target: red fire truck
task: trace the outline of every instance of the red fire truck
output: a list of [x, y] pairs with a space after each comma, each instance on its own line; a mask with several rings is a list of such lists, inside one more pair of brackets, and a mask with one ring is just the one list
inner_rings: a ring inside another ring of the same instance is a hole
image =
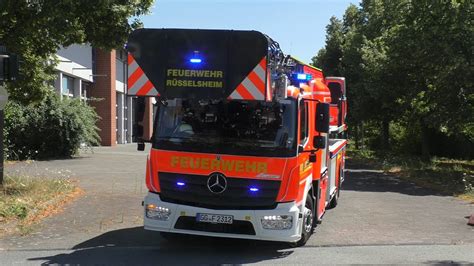
[[[149, 191], [144, 201], [144, 229], [160, 231], [165, 236], [185, 234], [291, 242], [304, 245], [327, 209], [337, 205], [341, 184], [344, 179], [344, 160], [346, 140], [338, 137], [344, 136], [346, 107], [344, 78], [325, 78], [321, 70], [301, 62], [283, 53], [276, 42], [266, 35], [255, 31], [164, 29], [139, 29], [131, 34], [127, 43], [128, 59], [128, 95], [157, 98], [153, 135], [149, 141], [152, 145], [146, 167], [146, 184]], [[139, 149], [143, 151], [144, 143], [139, 143]]]

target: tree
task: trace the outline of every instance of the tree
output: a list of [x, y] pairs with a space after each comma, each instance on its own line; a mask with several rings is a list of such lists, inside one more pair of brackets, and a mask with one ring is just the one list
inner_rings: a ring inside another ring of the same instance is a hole
[[342, 45], [343, 39], [342, 26], [342, 22], [334, 16], [330, 18], [330, 22], [326, 28], [326, 44], [325, 48], [319, 51], [317, 56], [312, 57], [313, 65], [317, 67], [322, 67], [323, 71], [328, 75], [333, 76], [340, 76], [340, 62], [342, 55]]
[[386, 148], [391, 135], [390, 124], [399, 126], [404, 138], [419, 147], [425, 158], [429, 158], [430, 151], [439, 147], [437, 136], [457, 140], [466, 152], [467, 156], [472, 156], [472, 149], [474, 141], [474, 103], [472, 55], [474, 54], [474, 27], [471, 23], [474, 19], [473, 2], [467, 0], [437, 1], [423, 0], [418, 1], [400, 0], [362, 0], [359, 7], [351, 5], [346, 9], [340, 31], [334, 17], [328, 25], [326, 46], [318, 52], [313, 61], [325, 70], [337, 71], [346, 78], [348, 85], [348, 97], [350, 109], [348, 120], [352, 128], [357, 128], [364, 123], [377, 124], [374, 130], [378, 132], [384, 148]]
[[366, 118], [378, 122], [380, 126], [380, 143], [382, 148], [386, 149], [390, 149], [390, 123], [401, 116], [403, 112], [399, 99], [400, 95], [404, 95], [407, 87], [401, 84], [399, 80], [404, 78], [393, 71], [391, 64], [394, 63], [388, 52], [390, 45], [389, 41], [391, 37], [402, 22], [405, 14], [406, 0], [391, 1], [383, 0], [366, 0], [361, 2], [361, 15], [363, 23], [360, 29], [363, 39], [360, 50], [362, 62], [361, 67], [363, 74], [363, 86], [365, 90], [365, 96], [370, 99], [369, 109]]
[[346, 83], [350, 84], [347, 91], [348, 105], [350, 106], [350, 110], [347, 121], [351, 124], [351, 133], [354, 137], [357, 149], [361, 146], [360, 142], [363, 130], [363, 121], [369, 116], [371, 111], [366, 106], [370, 106], [363, 82], [363, 74], [360, 67], [363, 65], [361, 51], [360, 53], [365, 38], [361, 30], [363, 25], [363, 19], [362, 12], [354, 5], [352, 4], [346, 9], [343, 20], [343, 27], [344, 39], [342, 47], [342, 57], [341, 62], [342, 74], [346, 79]]
[[78, 43], [89, 43], [93, 46], [106, 49], [113, 49], [123, 46], [127, 36], [131, 31], [141, 25], [137, 17], [147, 13], [154, 0], [85, 0], [81, 1], [69, 0], [56, 1], [52, 0], [1, 0], [0, 5], [0, 43], [6, 46], [12, 52], [21, 55], [22, 61], [20, 68], [20, 73], [23, 77], [22, 81], [16, 84], [9, 84], [8, 88], [13, 100], [28, 103], [40, 100], [48, 89], [47, 83], [51, 78], [54, 62], [53, 56], [60, 47]]
[[[435, 1], [422, 0], [412, 2], [405, 14], [405, 20], [392, 37], [390, 51], [392, 60], [398, 63], [395, 71], [402, 73], [410, 88], [401, 98], [407, 107], [407, 118], [420, 127], [420, 138], [422, 142], [422, 153], [426, 159], [430, 154], [429, 131], [440, 132], [449, 136], [463, 135], [467, 146], [474, 141], [473, 127], [474, 123], [474, 101], [473, 80], [474, 72], [472, 65], [474, 26], [469, 22], [474, 20], [474, 11], [472, 1], [459, 0], [455, 1]], [[408, 51], [411, 56], [406, 56]]]

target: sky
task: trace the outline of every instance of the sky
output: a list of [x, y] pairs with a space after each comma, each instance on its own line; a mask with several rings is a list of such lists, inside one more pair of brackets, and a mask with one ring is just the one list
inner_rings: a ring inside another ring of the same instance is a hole
[[279, 43], [281, 48], [285, 54], [289, 54], [308, 64], [311, 59], [325, 44], [325, 28], [331, 16], [342, 18], [345, 9], [352, 3], [358, 5], [359, 1], [350, 0], [228, 0], [156, 0], [151, 14], [141, 18], [146, 28], [177, 28], [212, 29], [257, 30], [266, 34]]

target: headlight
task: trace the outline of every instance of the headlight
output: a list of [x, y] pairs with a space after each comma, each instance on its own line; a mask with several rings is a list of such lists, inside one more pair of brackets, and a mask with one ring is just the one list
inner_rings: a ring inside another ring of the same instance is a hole
[[171, 214], [171, 212], [169, 208], [161, 207], [162, 206], [157, 206], [154, 204], [147, 204], [146, 207], [145, 211], [146, 213], [146, 217], [151, 219], [158, 220], [167, 221], [169, 218]]
[[264, 229], [277, 230], [286, 230], [291, 228], [293, 224], [293, 217], [288, 215], [274, 215], [272, 216], [264, 216], [261, 220], [262, 225]]

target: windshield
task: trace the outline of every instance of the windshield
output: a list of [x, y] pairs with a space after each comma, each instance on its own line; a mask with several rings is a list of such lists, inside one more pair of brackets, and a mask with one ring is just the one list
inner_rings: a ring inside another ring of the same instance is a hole
[[291, 99], [269, 102], [257, 101], [199, 100], [181, 99], [177, 98], [160, 103], [155, 123], [153, 147], [161, 149], [209, 153], [279, 157], [289, 157], [296, 155], [296, 100]]

